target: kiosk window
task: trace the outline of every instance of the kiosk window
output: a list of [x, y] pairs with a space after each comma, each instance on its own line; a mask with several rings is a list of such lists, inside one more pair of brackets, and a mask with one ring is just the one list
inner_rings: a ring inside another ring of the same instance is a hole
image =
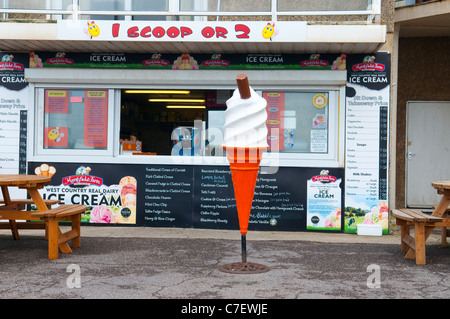
[[108, 137], [108, 90], [93, 90], [69, 89], [65, 90], [55, 89], [48, 89], [44, 91], [45, 99], [44, 106], [43, 149], [107, 149]]
[[153, 155], [187, 155], [177, 151], [183, 145], [186, 149], [186, 143], [190, 143], [193, 155], [203, 155], [203, 146], [200, 140], [202, 126], [205, 119], [206, 108], [216, 107], [219, 102], [225, 108], [225, 102], [229, 95], [228, 90], [225, 98], [218, 102], [221, 95], [212, 90], [122, 90], [121, 99], [121, 118], [120, 137], [122, 144], [122, 150], [124, 154], [141, 152]]
[[[140, 152], [153, 155], [186, 155], [177, 149], [191, 149], [191, 155], [216, 156], [224, 156], [222, 150], [224, 115], [226, 108], [226, 100], [231, 97], [232, 91], [226, 90], [123, 90], [121, 102], [121, 120], [120, 137], [124, 154]], [[287, 91], [258, 91], [267, 101], [267, 122], [269, 151], [290, 154], [328, 155], [330, 151], [330, 146], [337, 142], [337, 138], [330, 140], [330, 133], [336, 125], [338, 119], [337, 112], [332, 110], [337, 109], [337, 101], [331, 98], [330, 91], [303, 91], [299, 92]], [[201, 130], [205, 130], [204, 140], [200, 142]]]
[[268, 122], [267, 120], [269, 150], [278, 151], [281, 153], [328, 153], [329, 120], [329, 96], [328, 92], [270, 92], [264, 91], [263, 96], [267, 101], [267, 106]]

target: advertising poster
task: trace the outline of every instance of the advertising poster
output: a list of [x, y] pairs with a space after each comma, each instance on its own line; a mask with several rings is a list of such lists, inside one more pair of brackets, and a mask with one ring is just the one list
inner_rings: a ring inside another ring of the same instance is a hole
[[285, 134], [284, 129], [285, 113], [284, 115], [285, 97], [284, 92], [263, 92], [263, 98], [266, 99], [267, 103], [266, 109], [267, 113], [267, 120], [266, 124], [268, 131], [268, 135], [267, 140], [269, 147], [268, 149], [273, 151], [284, 150], [284, 136]]
[[147, 53], [75, 52], [30, 52], [30, 68], [97, 68], [120, 69], [149, 69], [182, 70], [259, 70], [346, 70], [347, 58], [346, 54], [275, 54], [265, 53], [231, 54], [218, 52], [209, 54], [183, 53], [169, 53], [151, 52]]
[[349, 233], [357, 233], [357, 224], [366, 224], [381, 227], [384, 234], [388, 232], [389, 217], [388, 209], [388, 131], [390, 92], [390, 55], [386, 53], [378, 53], [374, 55], [350, 55], [347, 60], [346, 130], [346, 151], [345, 164], [346, 168], [345, 195], [345, 231]]
[[82, 223], [103, 224], [136, 224], [137, 186], [137, 182], [135, 177], [131, 175], [125, 175], [121, 172], [111, 173], [110, 168], [106, 165], [93, 164], [85, 165], [54, 163], [29, 163], [29, 174], [48, 176], [52, 177], [52, 182], [44, 187], [40, 192], [44, 199], [56, 199], [61, 201], [61, 204], [82, 204], [87, 206], [87, 210], [82, 216]]
[[45, 93], [45, 113], [68, 113], [69, 111], [69, 91], [67, 90], [46, 90]]
[[106, 148], [107, 146], [108, 102], [108, 92], [105, 90], [98, 91], [88, 90], [85, 93], [84, 123], [84, 145], [87, 147], [93, 147]]
[[44, 127], [44, 147], [67, 147], [68, 145], [68, 127]]
[[312, 178], [307, 181], [307, 205], [308, 209], [307, 214], [307, 230], [318, 230], [341, 231], [342, 227], [342, 192], [341, 185], [342, 179], [334, 176], [330, 175], [328, 170], [322, 170], [319, 175], [312, 176]]
[[[0, 174], [9, 174], [26, 173], [27, 147], [28, 95], [28, 84], [25, 80], [24, 73], [24, 69], [28, 67], [28, 54], [4, 52], [0, 52], [0, 150]], [[23, 190], [18, 190], [14, 188], [13, 192], [18, 192], [19, 196], [23, 196]], [[10, 195], [15, 197], [15, 194]]]

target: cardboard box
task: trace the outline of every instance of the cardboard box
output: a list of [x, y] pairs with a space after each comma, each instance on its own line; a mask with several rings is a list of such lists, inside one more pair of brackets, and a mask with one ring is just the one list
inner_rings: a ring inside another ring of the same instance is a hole
[[382, 234], [382, 226], [380, 225], [362, 224], [358, 224], [357, 227], [357, 233], [358, 235], [377, 236], [381, 236]]

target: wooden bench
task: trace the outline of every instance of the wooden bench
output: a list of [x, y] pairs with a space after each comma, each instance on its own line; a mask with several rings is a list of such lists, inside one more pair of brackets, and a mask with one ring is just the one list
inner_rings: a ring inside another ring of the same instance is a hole
[[[450, 227], [450, 218], [445, 218], [437, 217], [424, 213], [418, 209], [409, 209], [405, 208], [403, 209], [395, 209], [391, 211], [396, 219], [396, 223], [401, 227], [401, 250], [406, 253], [405, 258], [410, 259], [416, 259], [416, 265], [426, 265], [425, 247], [425, 243], [435, 227]], [[414, 227], [415, 235], [414, 239], [410, 234], [410, 227]]]
[[[14, 199], [10, 201], [13, 206], [18, 210], [22, 210], [25, 209], [25, 205], [30, 205], [34, 204], [32, 199]], [[54, 205], [59, 204], [60, 202], [60, 200], [44, 200], [45, 203], [49, 209]], [[0, 199], [0, 204], [5, 204], [5, 201], [2, 199]]]
[[[15, 239], [19, 239], [18, 229], [45, 229], [45, 223], [21, 222], [16, 222], [15, 220], [11, 220], [8, 222], [0, 222], [0, 229], [11, 229]], [[26, 205], [30, 205], [34, 204], [32, 199], [14, 199], [10, 201], [12, 205], [6, 206], [0, 206], [0, 210], [24, 210]], [[46, 204], [48, 209], [51, 209], [51, 207], [60, 203], [60, 200], [44, 200], [45, 204]], [[0, 205], [5, 203], [4, 199], [0, 199]]]
[[[61, 205], [56, 208], [44, 211], [37, 211], [30, 214], [31, 219], [40, 219], [45, 221], [46, 229], [46, 235], [48, 242], [48, 259], [58, 259], [58, 247], [62, 253], [73, 253], [67, 242], [70, 240], [73, 248], [81, 248], [81, 235], [80, 231], [81, 219], [81, 215], [86, 209], [86, 205]], [[59, 221], [71, 221], [71, 230], [65, 233], [62, 233], [58, 225]]]

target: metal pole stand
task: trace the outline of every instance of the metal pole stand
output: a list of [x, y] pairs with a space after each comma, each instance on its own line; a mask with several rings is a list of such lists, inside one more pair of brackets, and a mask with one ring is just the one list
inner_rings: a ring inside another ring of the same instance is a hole
[[218, 267], [220, 271], [228, 273], [241, 274], [257, 274], [266, 272], [270, 270], [270, 268], [264, 265], [255, 263], [247, 262], [246, 238], [246, 235], [241, 235], [241, 244], [242, 262], [238, 262], [225, 265]]

